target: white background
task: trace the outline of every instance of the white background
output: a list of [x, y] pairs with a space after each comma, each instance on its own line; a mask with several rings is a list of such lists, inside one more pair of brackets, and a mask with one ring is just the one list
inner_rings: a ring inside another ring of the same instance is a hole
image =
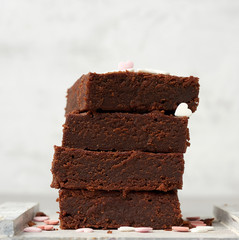
[[108, 71], [117, 68], [118, 61], [133, 60], [136, 68], [148, 68], [165, 70], [171, 73], [185, 76], [194, 75], [200, 77], [200, 104], [198, 110], [190, 119], [191, 146], [185, 156], [186, 165], [184, 177], [184, 188], [180, 195], [205, 197], [220, 196], [239, 197], [239, 67], [239, 1], [181, 0], [118, 0], [87, 0], [0, 0], [0, 194], [56, 194], [56, 191], [50, 188], [51, 176], [50, 170], [53, 153], [53, 145], [61, 145], [66, 91], [80, 75], [89, 71]]

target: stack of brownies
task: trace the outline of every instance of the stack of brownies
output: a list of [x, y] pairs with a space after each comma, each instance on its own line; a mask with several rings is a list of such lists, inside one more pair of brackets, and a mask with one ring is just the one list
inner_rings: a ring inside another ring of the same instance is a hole
[[199, 88], [198, 77], [181, 77], [145, 71], [129, 71], [125, 70], [101, 74], [91, 73], [84, 75], [68, 90], [66, 112], [66, 121], [64, 125], [62, 147], [55, 146], [54, 159], [52, 165], [53, 181], [51, 187], [60, 188], [59, 197], [61, 229], [75, 229], [80, 227], [107, 228], [117, 228], [121, 226], [146, 227], [152, 227], [156, 229], [167, 229], [174, 225], [180, 225], [182, 221], [179, 201], [177, 195], [177, 189], [182, 189], [182, 177], [184, 170], [184, 163], [183, 154], [189, 144], [188, 117], [178, 117], [174, 115], [178, 105], [185, 102], [193, 113], [197, 109]]

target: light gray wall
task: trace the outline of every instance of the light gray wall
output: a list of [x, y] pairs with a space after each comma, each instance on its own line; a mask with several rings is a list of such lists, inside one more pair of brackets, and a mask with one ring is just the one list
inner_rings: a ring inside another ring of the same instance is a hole
[[160, 69], [184, 76], [193, 75], [201, 77], [200, 105], [197, 112], [190, 118], [191, 146], [185, 155], [186, 165], [184, 177], [184, 191], [180, 194], [193, 196], [224, 195], [239, 195], [239, 159], [238, 155], [239, 137], [239, 31], [239, 1], [183, 0], [118, 0], [87, 1], [79, 0], [0, 0], [0, 105], [1, 109], [0, 126], [0, 193], [42, 193], [49, 194], [54, 192], [49, 186], [51, 179], [50, 169], [54, 144], [60, 145], [64, 120], [64, 112], [66, 91], [80, 75], [89, 71], [108, 71], [116, 68], [119, 61], [130, 59], [134, 61], [136, 68], [147, 68]]

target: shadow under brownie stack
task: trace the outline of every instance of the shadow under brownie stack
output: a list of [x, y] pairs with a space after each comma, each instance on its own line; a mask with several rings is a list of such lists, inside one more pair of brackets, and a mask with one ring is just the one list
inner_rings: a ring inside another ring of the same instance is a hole
[[84, 75], [68, 90], [66, 112], [66, 121], [64, 125], [62, 147], [55, 146], [55, 152], [52, 167], [53, 180], [51, 186], [59, 189], [60, 225], [62, 229], [76, 229], [82, 227], [91, 227], [99, 229], [117, 228], [121, 226], [144, 227], [151, 227], [155, 229], [167, 229], [182, 223], [180, 207], [177, 194], [177, 189], [182, 189], [182, 177], [184, 170], [184, 160], [183, 155], [189, 145], [188, 116], [197, 109], [199, 88], [198, 77], [178, 77], [146, 70], [136, 70], [121, 66], [120, 70], [103, 74], [91, 73]]

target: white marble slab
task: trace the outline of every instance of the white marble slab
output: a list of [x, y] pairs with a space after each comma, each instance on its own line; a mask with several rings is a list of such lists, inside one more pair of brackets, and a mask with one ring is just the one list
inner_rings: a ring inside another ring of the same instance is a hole
[[227, 205], [229, 204], [225, 204], [221, 206], [214, 206], [214, 214], [216, 218], [222, 222], [227, 226], [230, 228], [231, 228], [237, 232], [239, 232], [239, 204]]
[[153, 240], [168, 239], [166, 240], [174, 239], [172, 240], [179, 239], [188, 239], [192, 240], [207, 239], [226, 239], [239, 240], [239, 235], [227, 228], [221, 223], [214, 223], [215, 231], [210, 231], [205, 233], [177, 232], [168, 231], [160, 230], [155, 230], [151, 233], [122, 232], [120, 232], [117, 230], [112, 230], [112, 234], [108, 234], [106, 230], [96, 230], [92, 233], [79, 233], [74, 230], [62, 230], [47, 232], [46, 231], [38, 233], [21, 233], [11, 239], [18, 240], [29, 239], [44, 240], [48, 239], [52, 240], [63, 239], [70, 240], [74, 239], [85, 240], [137, 240], [148, 239]]
[[29, 221], [33, 218], [35, 214], [39, 209], [39, 204], [37, 203], [25, 202], [7, 202], [0, 205], [0, 238], [7, 237], [11, 237], [21, 231], [27, 223]]
[[[96, 230], [92, 233], [79, 233], [74, 230], [61, 230], [58, 225], [54, 227], [58, 230], [54, 231], [43, 231], [39, 233], [28, 233], [20, 231], [20, 232], [15, 231], [15, 236], [9, 236], [3, 235], [2, 236], [0, 232], [0, 239], [9, 240], [7, 239], [20, 240], [28, 239], [44, 240], [48, 239], [52, 240], [61, 239], [72, 240], [70, 239], [91, 240], [137, 240], [148, 239], [153, 240], [168, 239], [166, 240], [174, 239], [191, 239], [196, 240], [203, 239], [226, 239], [239, 240], [239, 229], [233, 227], [233, 222], [228, 220], [229, 217], [224, 216], [233, 216], [237, 223], [238, 211], [238, 205], [229, 205], [224, 205], [221, 207], [215, 207], [214, 210], [215, 216], [222, 222], [216, 221], [213, 224], [215, 230], [204, 233], [193, 233], [189, 232], [183, 233], [169, 231], [159, 230], [155, 230], [151, 233], [122, 232], [113, 229], [111, 234], [107, 233], [108, 230]], [[0, 210], [1, 216], [9, 216], [8, 219], [13, 220], [18, 223], [18, 229], [22, 229], [26, 226], [28, 221], [31, 220], [34, 214], [26, 214], [26, 210], [25, 212], [24, 209], [35, 209], [34, 212], [38, 211], [38, 206], [30, 203], [9, 203], [0, 205]], [[50, 214], [50, 219], [58, 219], [58, 214]], [[22, 216], [17, 218], [17, 215]], [[41, 225], [43, 223], [36, 223]], [[19, 205], [20, 209], [17, 208]], [[46, 208], [46, 213], [48, 211]]]

